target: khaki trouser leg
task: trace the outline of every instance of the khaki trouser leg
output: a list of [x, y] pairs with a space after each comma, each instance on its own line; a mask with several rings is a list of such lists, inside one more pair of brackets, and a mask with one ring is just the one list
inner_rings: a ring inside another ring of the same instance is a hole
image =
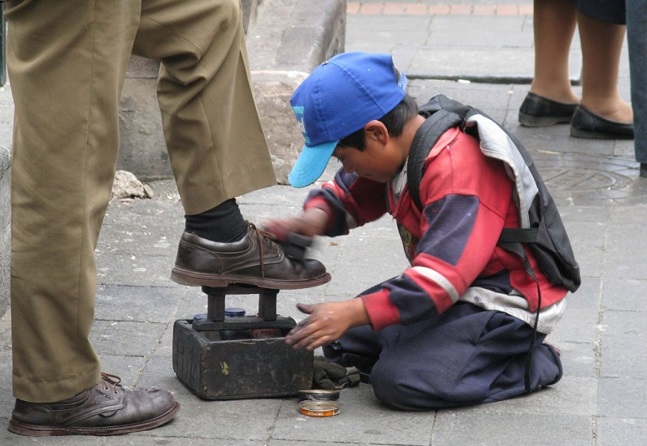
[[15, 398], [33, 402], [51, 402], [67, 398], [94, 386], [99, 380], [100, 367], [98, 358], [88, 338], [93, 321], [96, 272], [94, 251], [113, 182], [118, 143], [118, 109], [119, 95], [139, 19], [139, 1], [90, 0], [10, 1], [5, 4], [8, 23], [8, 66], [15, 107], [15, 120], [12, 171], [12, 240], [11, 297], [13, 352], [13, 381]]
[[227, 199], [274, 184], [276, 180], [252, 92], [244, 38], [239, 0], [217, 0], [209, 1], [143, 0], [141, 21], [134, 49], [136, 54], [161, 60], [162, 64], [158, 86], [158, 94], [169, 155], [186, 214], [196, 214], [212, 208]]

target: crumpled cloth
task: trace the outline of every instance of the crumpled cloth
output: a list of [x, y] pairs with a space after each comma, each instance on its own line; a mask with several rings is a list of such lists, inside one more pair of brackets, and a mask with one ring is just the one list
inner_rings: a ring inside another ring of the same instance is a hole
[[340, 390], [346, 387], [353, 387], [358, 385], [360, 381], [359, 369], [355, 367], [346, 367], [329, 361], [322, 356], [315, 356], [313, 364], [313, 388], [327, 390]]

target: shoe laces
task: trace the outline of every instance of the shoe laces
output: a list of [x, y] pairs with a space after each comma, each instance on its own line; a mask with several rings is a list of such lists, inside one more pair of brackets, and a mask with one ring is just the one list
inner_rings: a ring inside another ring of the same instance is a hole
[[261, 272], [261, 277], [264, 278], [264, 239], [271, 243], [275, 243], [271, 239], [272, 235], [266, 231], [260, 229], [250, 222], [247, 223], [254, 229], [256, 234], [259, 247], [260, 264]]
[[106, 392], [110, 390], [111, 386], [113, 393], [118, 394], [118, 388], [121, 388], [121, 378], [118, 376], [102, 372], [101, 371], [101, 379], [103, 387]]

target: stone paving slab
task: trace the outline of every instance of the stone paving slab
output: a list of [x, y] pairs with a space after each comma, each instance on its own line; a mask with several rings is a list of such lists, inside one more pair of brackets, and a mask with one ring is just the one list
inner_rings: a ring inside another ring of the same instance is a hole
[[[515, 1], [487, 3], [476, 1], [455, 3], [417, 2], [407, 0], [399, 2], [376, 2], [370, 1], [348, 2], [348, 25], [346, 51], [365, 51], [388, 52], [392, 54], [397, 65], [412, 78], [437, 79], [461, 79], [497, 83], [511, 82], [528, 83], [532, 80], [534, 65], [534, 47], [532, 3]], [[579, 39], [573, 38], [569, 68], [572, 81], [577, 84], [580, 80], [581, 62]], [[491, 20], [496, 16], [496, 26]]]
[[[601, 270], [586, 277], [582, 290], [572, 297], [568, 313], [552, 339], [562, 348], [566, 376], [557, 386], [534, 395], [500, 403], [435, 413], [404, 413], [387, 410], [378, 404], [367, 385], [342, 391], [342, 414], [329, 420], [309, 419], [297, 414], [295, 398], [207, 402], [198, 399], [175, 378], [170, 363], [171, 323], [174, 318], [186, 317], [204, 310], [204, 296], [196, 289], [171, 285], [158, 287], [106, 284], [99, 287], [97, 302], [97, 323], [93, 332], [93, 339], [107, 366], [120, 370], [127, 384], [158, 385], [173, 390], [183, 406], [178, 419], [169, 425], [151, 432], [127, 436], [129, 444], [148, 444], [164, 439], [165, 444], [268, 444], [275, 445], [318, 444], [469, 445], [492, 444], [592, 444], [591, 420], [601, 411], [607, 416], [608, 436], [629, 435], [620, 420], [630, 417], [639, 406], [622, 404], [628, 396], [625, 385], [641, 388], [645, 385], [638, 377], [604, 374], [605, 378], [597, 378], [598, 366], [607, 367], [598, 345], [617, 349], [627, 342], [640, 321], [640, 313], [633, 319], [620, 317], [631, 301], [614, 307], [617, 318], [607, 316], [610, 327], [600, 336], [596, 326], [600, 314], [599, 305], [592, 298], [599, 294]], [[361, 287], [356, 278], [365, 275], [367, 283], [385, 278], [384, 271], [370, 267], [381, 246], [395, 265], [401, 248], [391, 221], [385, 219], [372, 227], [362, 228], [334, 245], [322, 243], [321, 252], [337, 251], [325, 261], [334, 272], [333, 283], [308, 291], [281, 292], [279, 313], [300, 318], [293, 305], [298, 301], [344, 298]], [[293, 202], [301, 199], [307, 191], [278, 186], [250, 194], [240, 199], [243, 214], [255, 221], [277, 214], [284, 214], [299, 211]], [[607, 206], [568, 207], [563, 217], [578, 228], [592, 226], [581, 249], [596, 250], [606, 235], [606, 219], [620, 219]], [[136, 225], [141, 217], [138, 206], [169, 212], [168, 194], [159, 193], [157, 199], [130, 205], [110, 204], [113, 232], [119, 234]], [[626, 295], [645, 286], [643, 281], [635, 280], [629, 285], [617, 278], [625, 287], [610, 286], [612, 295]], [[133, 243], [155, 251], [155, 237], [134, 230]], [[117, 439], [98, 440], [81, 438], [71, 444], [117, 444]], [[620, 369], [628, 363], [626, 356], [608, 354], [612, 365]], [[172, 189], [172, 183], [153, 183], [154, 191]], [[173, 254], [160, 255], [169, 270]], [[503, 439], [497, 436], [503, 425], [510, 431]], [[172, 200], [175, 214], [180, 214], [180, 202]], [[14, 440], [15, 436], [0, 432], [0, 439]], [[110, 257], [99, 255], [100, 264], [112, 262]], [[7, 421], [9, 406], [4, 406], [0, 412]], [[98, 250], [113, 241], [103, 237]], [[630, 329], [628, 333], [614, 331], [624, 326]], [[644, 208], [635, 208], [638, 215], [646, 213]], [[398, 273], [399, 265], [386, 273]], [[632, 341], [645, 344], [641, 337]]]
[[[559, 207], [583, 273], [582, 287], [571, 296], [563, 320], [547, 340], [561, 349], [565, 376], [558, 384], [540, 392], [504, 402], [454, 410], [417, 413], [391, 411], [378, 404], [368, 384], [341, 391], [342, 413], [329, 419], [310, 419], [297, 413], [295, 398], [202, 402], [177, 380], [171, 366], [173, 321], [206, 311], [206, 300], [200, 289], [178, 286], [168, 278], [182, 224], [181, 205], [172, 181], [153, 182], [154, 199], [111, 202], [97, 250], [99, 277], [95, 326], [92, 335], [106, 370], [120, 373], [127, 385], [164, 387], [171, 390], [183, 406], [175, 421], [157, 430], [114, 438], [23, 438], [0, 429], [0, 444], [23, 445], [260, 445], [280, 446], [359, 445], [502, 446], [535, 445], [615, 446], [647, 444], [647, 381], [643, 375], [647, 366], [646, 311], [643, 304], [647, 284], [645, 238], [641, 224], [647, 217], [647, 181], [639, 179], [631, 141], [582, 141], [568, 136], [568, 125], [534, 130], [517, 126], [516, 114], [529, 85], [506, 82], [490, 84], [424, 78], [410, 81], [410, 91], [420, 102], [439, 92], [478, 106], [508, 127], [529, 148]], [[423, 22], [431, 36], [434, 23], [451, 29], [452, 18], [464, 28], [474, 24], [495, 46], [501, 34], [490, 30], [523, 25], [518, 42], [527, 44], [529, 1], [519, 0], [444, 2], [395, 0], [391, 2], [348, 2], [347, 49], [394, 51], [397, 63], [429, 63], [419, 52], [433, 49], [405, 44]], [[277, 308], [279, 314], [301, 319], [295, 303], [345, 299], [402, 270], [404, 263], [396, 228], [387, 216], [375, 224], [354, 231], [347, 237], [320, 240], [312, 253], [326, 264], [334, 280], [316, 289], [281, 291]], [[241, 210], [248, 220], [258, 223], [271, 216], [296, 214], [308, 190], [277, 186], [240, 197]], [[0, 425], [7, 425], [12, 405], [11, 386], [10, 314], [0, 320], [0, 386]], [[256, 300], [236, 295], [229, 303], [254, 311]], [[620, 93], [629, 98], [626, 59], [622, 59]], [[484, 65], [482, 75], [492, 71], [501, 61], [494, 58]], [[465, 36], [446, 42], [469, 46]], [[330, 178], [338, 165], [331, 163], [323, 178]]]

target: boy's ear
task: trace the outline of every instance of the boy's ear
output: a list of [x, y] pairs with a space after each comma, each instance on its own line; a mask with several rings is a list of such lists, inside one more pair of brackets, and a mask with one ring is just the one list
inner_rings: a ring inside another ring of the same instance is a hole
[[381, 121], [377, 120], [372, 120], [366, 124], [364, 128], [365, 136], [366, 140], [375, 140], [379, 141], [384, 144], [388, 138], [388, 131], [385, 126]]

